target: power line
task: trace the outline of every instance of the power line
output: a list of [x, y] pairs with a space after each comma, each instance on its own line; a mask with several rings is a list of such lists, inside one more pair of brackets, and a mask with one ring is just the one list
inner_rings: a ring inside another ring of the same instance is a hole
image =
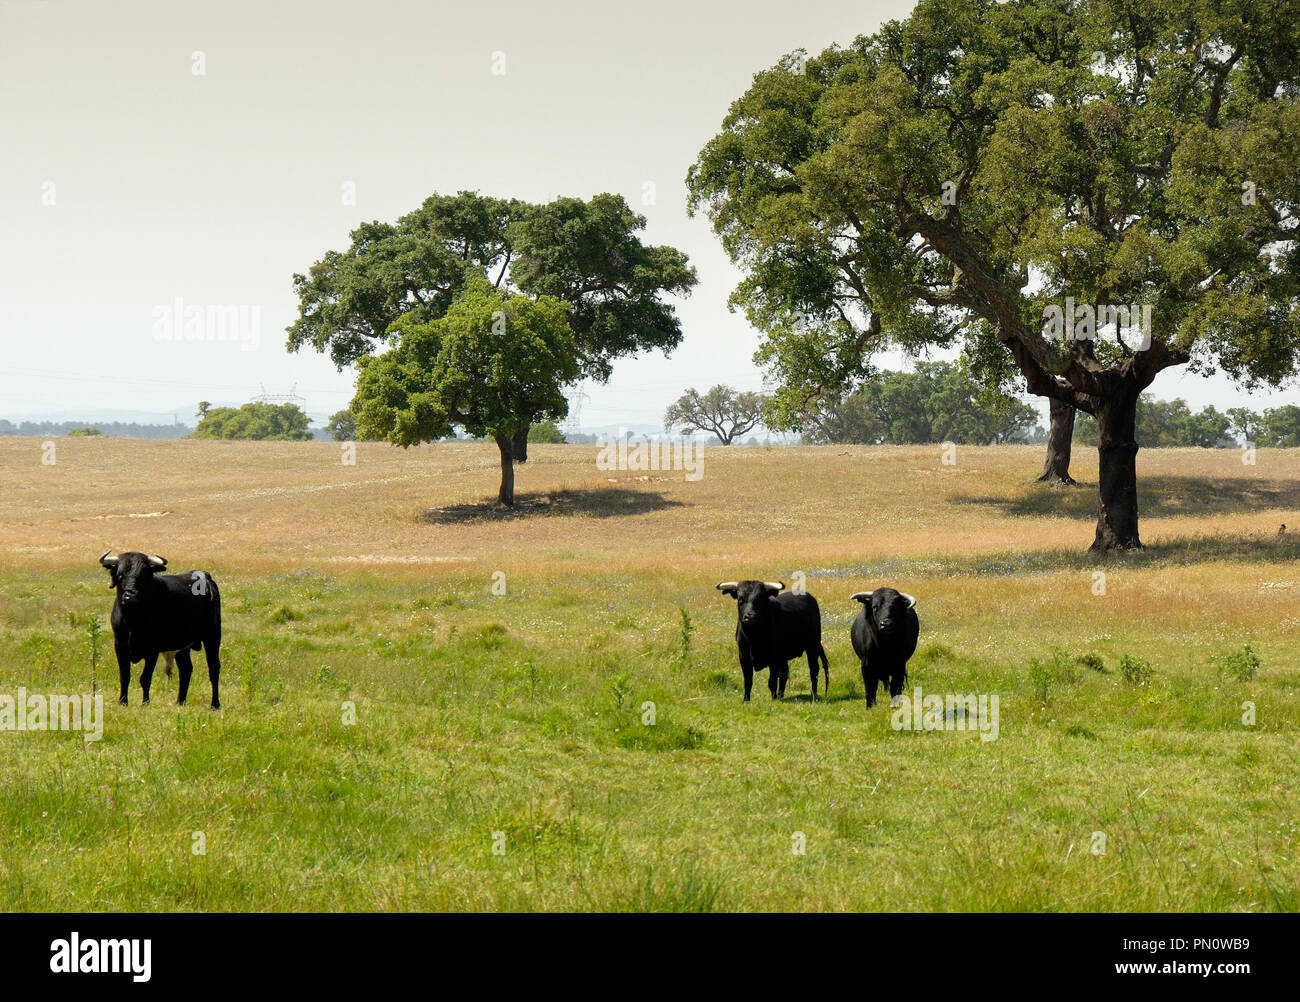
[[289, 393], [269, 393], [266, 389], [264, 384], [260, 384], [262, 393], [253, 397], [253, 402], [268, 404], [295, 404], [300, 406], [306, 403], [306, 398], [297, 394], [297, 384], [294, 385]]

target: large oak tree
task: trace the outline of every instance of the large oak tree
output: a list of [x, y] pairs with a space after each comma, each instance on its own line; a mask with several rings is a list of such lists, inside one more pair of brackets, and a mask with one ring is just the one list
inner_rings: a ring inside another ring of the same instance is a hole
[[561, 418], [568, 412], [562, 386], [578, 377], [574, 336], [568, 321], [569, 304], [551, 296], [530, 297], [494, 288], [483, 278], [473, 274], [444, 315], [422, 321], [408, 314], [391, 325], [397, 344], [382, 355], [360, 357], [357, 393], [352, 405], [360, 434], [405, 447], [449, 436], [457, 425], [473, 435], [492, 437], [500, 451], [501, 475], [498, 499], [504, 505], [514, 505], [513, 437], [534, 421]]
[[[693, 207], [707, 210], [728, 252], [748, 273], [732, 298], [767, 335], [759, 356], [775, 371], [787, 403], [854, 379], [870, 355], [891, 343], [918, 352], [937, 345], [964, 345], [991, 366], [1014, 365], [1029, 391], [1094, 415], [1099, 425], [1099, 510], [1094, 550], [1139, 547], [1134, 409], [1139, 395], [1165, 367], [1184, 365], [1197, 372], [1223, 371], [1242, 383], [1279, 383], [1295, 370], [1300, 342], [1300, 257], [1297, 253], [1300, 21], [1295, 2], [1192, 0], [923, 0], [909, 18], [813, 58], [797, 55], [756, 76], [688, 173]], [[1054, 337], [1044, 323], [1047, 306], [1064, 306], [1067, 296], [1080, 304], [1149, 306], [1150, 341], [1118, 330], [1092, 340], [1078, 327]]]
[[[417, 209], [392, 223], [369, 221], [353, 231], [347, 251], [329, 251], [304, 274], [293, 277], [300, 313], [288, 330], [288, 348], [296, 351], [305, 344], [326, 353], [341, 370], [393, 340], [390, 326], [402, 316], [423, 323], [443, 316], [471, 274], [481, 273], [496, 287], [532, 296], [554, 296], [568, 303], [579, 378], [607, 381], [615, 358], [642, 351], [674, 349], [683, 335], [673, 305], [662, 297], [688, 294], [698, 280], [685, 255], [670, 246], [644, 245], [639, 236], [647, 221], [632, 211], [621, 196], [600, 193], [589, 200], [560, 198], [542, 205], [462, 191], [454, 195], [432, 195]], [[517, 428], [512, 440], [515, 460], [526, 459], [527, 425]]]

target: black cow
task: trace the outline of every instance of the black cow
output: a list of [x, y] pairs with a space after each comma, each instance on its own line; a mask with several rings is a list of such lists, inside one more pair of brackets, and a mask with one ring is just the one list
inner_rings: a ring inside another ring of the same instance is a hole
[[899, 705], [906, 678], [906, 664], [916, 649], [919, 635], [919, 621], [915, 610], [916, 598], [884, 586], [873, 591], [856, 593], [850, 598], [862, 603], [863, 607], [851, 628], [852, 646], [860, 659], [868, 709], [875, 704], [878, 686], [888, 684], [892, 706]]
[[120, 703], [127, 705], [131, 663], [145, 662], [140, 678], [144, 703], [149, 703], [151, 679], [160, 653], [166, 660], [166, 673], [170, 676], [173, 659], [180, 664], [178, 704], [185, 705], [193, 667], [190, 651], [204, 648], [212, 691], [211, 707], [219, 709], [219, 689], [221, 625], [220, 596], [215, 580], [204, 571], [192, 571], [182, 574], [163, 574], [167, 561], [162, 557], [135, 552], [116, 554], [107, 551], [99, 561], [110, 572], [111, 586], [118, 593], [110, 616], [120, 677]]
[[788, 662], [806, 652], [814, 701], [817, 693], [817, 666], [819, 658], [825, 675], [825, 692], [829, 685], [828, 660], [821, 642], [821, 620], [819, 606], [811, 594], [783, 592], [784, 583], [746, 580], [717, 583], [716, 589], [738, 600], [738, 620], [736, 638], [744, 681], [744, 701], [750, 700], [754, 670], [770, 669], [769, 688], [773, 699], [783, 697], [789, 673]]

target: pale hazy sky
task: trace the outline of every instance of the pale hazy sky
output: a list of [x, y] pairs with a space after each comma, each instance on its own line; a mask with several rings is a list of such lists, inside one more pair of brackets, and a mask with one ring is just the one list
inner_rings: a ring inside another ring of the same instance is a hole
[[[686, 339], [674, 353], [621, 360], [608, 386], [587, 386], [582, 425], [657, 424], [667, 404], [689, 386], [759, 387], [763, 376], [750, 360], [759, 337], [725, 302], [737, 279], [704, 218], [687, 219], [683, 176], [755, 72], [799, 46], [815, 52], [905, 15], [911, 3], [667, 0], [625, 5], [591, 2], [456, 4], [403, 0], [198, 3], [187, 0], [0, 0], [0, 417], [112, 409], [192, 415], [198, 399], [238, 403], [258, 392], [298, 389], [311, 413], [329, 413], [349, 403], [354, 379], [312, 351], [286, 353], [284, 329], [296, 315], [291, 279], [330, 249], [346, 249], [349, 231], [364, 219], [392, 220], [434, 193], [467, 189], [533, 200], [617, 192], [650, 221], [643, 239], [684, 249], [698, 270], [700, 285], [679, 307]], [[155, 308], [179, 299], [186, 305], [240, 305], [261, 312], [257, 350], [232, 342], [163, 342], [155, 339]], [[1157, 379], [1155, 394], [1226, 407], [1244, 399], [1225, 379], [1203, 380], [1171, 369]], [[505, 75], [491, 72], [497, 52], [505, 54]], [[1252, 397], [1256, 407], [1297, 394]], [[646, 181], [655, 184], [655, 204], [643, 204]], [[344, 205], [344, 184], [355, 185], [355, 205]], [[198, 52], [206, 74], [193, 73]]]

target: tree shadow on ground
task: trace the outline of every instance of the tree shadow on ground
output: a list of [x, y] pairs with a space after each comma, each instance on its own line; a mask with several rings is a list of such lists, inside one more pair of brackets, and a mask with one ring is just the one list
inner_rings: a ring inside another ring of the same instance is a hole
[[[1167, 517], [1187, 515], [1239, 514], [1268, 509], [1293, 509], [1297, 511], [1296, 528], [1300, 528], [1300, 480], [1164, 475], [1140, 476], [1138, 481], [1139, 517]], [[1096, 483], [1080, 484], [1075, 487], [1056, 487], [1034, 483], [1024, 492], [1014, 496], [991, 496], [963, 495], [952, 498], [955, 503], [991, 507], [1011, 517], [1060, 516], [1095, 522], [1098, 504]]]
[[494, 500], [426, 509], [421, 516], [424, 521], [433, 524], [462, 524], [480, 522], [500, 522], [528, 518], [555, 516], [587, 516], [606, 518], [637, 515], [685, 506], [684, 502], [669, 498], [657, 491], [610, 487], [588, 490], [570, 490], [516, 494], [514, 507], [505, 506]]
[[1103, 566], [1121, 566], [1134, 568], [1184, 566], [1219, 561], [1239, 561], [1265, 565], [1283, 565], [1300, 563], [1300, 532], [1289, 528], [1285, 534], [1222, 534], [1167, 538], [1148, 544], [1140, 550], [1093, 554], [1081, 546], [1024, 552], [1014, 551], [945, 557], [893, 558], [879, 562], [835, 569], [831, 577], [869, 578], [881, 584], [912, 578], [958, 576], [995, 578], [1044, 575], [1064, 570], [1088, 570]]

